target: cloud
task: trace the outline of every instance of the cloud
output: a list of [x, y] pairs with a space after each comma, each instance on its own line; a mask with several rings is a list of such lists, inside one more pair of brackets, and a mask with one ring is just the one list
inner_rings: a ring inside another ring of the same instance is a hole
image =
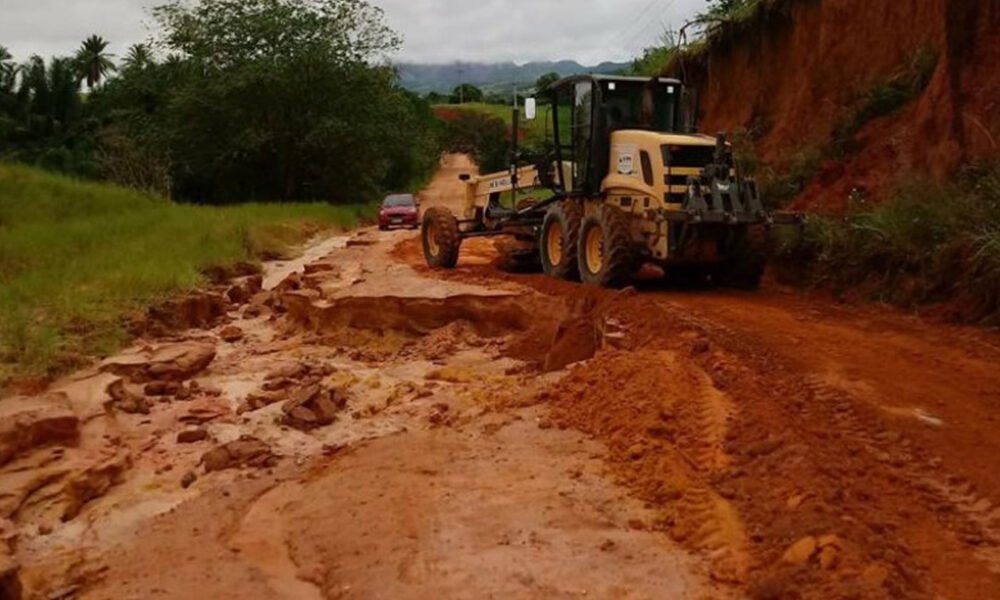
[[607, 60], [627, 60], [640, 54], [642, 49], [656, 42], [666, 27], [677, 28], [705, 7], [703, 0], [380, 0], [389, 24], [404, 35], [403, 60], [419, 62], [482, 61], [516, 61], [575, 59], [587, 65]]
[[[639, 54], [643, 48], [655, 42], [666, 26], [676, 28], [704, 7], [706, 0], [373, 0], [385, 10], [387, 22], [404, 37], [404, 47], [396, 58], [409, 62], [496, 61], [518, 61], [572, 59], [591, 64], [607, 60], [626, 60]], [[35, 53], [45, 56], [72, 54], [87, 35], [98, 34], [112, 42], [111, 51], [121, 56], [129, 45], [148, 39], [149, 8], [161, 3], [154, 0], [0, 0], [0, 43], [22, 60]]]

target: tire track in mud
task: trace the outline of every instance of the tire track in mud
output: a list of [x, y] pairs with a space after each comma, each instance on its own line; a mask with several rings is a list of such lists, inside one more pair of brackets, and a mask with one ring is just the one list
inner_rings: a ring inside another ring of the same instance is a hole
[[[735, 473], [749, 475], [740, 477], [746, 495], [739, 511], [760, 538], [756, 555], [764, 559], [759, 581], [764, 589], [801, 589], [804, 597], [824, 597], [828, 594], [850, 593], [868, 597], [927, 597], [944, 592], [977, 599], [984, 589], [997, 589], [997, 579], [980, 573], [974, 565], [959, 564], [969, 559], [968, 542], [976, 541], [975, 555], [995, 573], [996, 564], [994, 511], [988, 501], [938, 474], [933, 461], [904, 436], [886, 427], [877, 409], [811, 374], [799, 374], [770, 352], [752, 346], [733, 329], [667, 309], [661, 317], [693, 327], [718, 347], [723, 347], [731, 368], [719, 370], [708, 355], [698, 360], [737, 400], [740, 408], [729, 446], [741, 455], [734, 460]], [[776, 560], [783, 545], [774, 542], [793, 543], [798, 535], [821, 535], [824, 527], [845, 538], [840, 573], [857, 571], [857, 580], [846, 586], [832, 578], [793, 572]], [[761, 508], [770, 481], [779, 489], [792, 481], [809, 488], [789, 494], [787, 502], [801, 510], [812, 503], [829, 515], [803, 515], [783, 520]], [[951, 579], [946, 586], [927, 579]], [[763, 437], [759, 432], [773, 432], [779, 437]], [[828, 516], [835, 516], [847, 525], [839, 525]], [[754, 393], [752, 387], [769, 387]]]
[[864, 411], [854, 407], [863, 405], [863, 401], [851, 397], [849, 393], [830, 386], [817, 376], [806, 376], [803, 381], [815, 400], [832, 407], [842, 425], [864, 448], [874, 461], [888, 465], [896, 472], [901, 484], [911, 489], [927, 509], [933, 512], [942, 526], [948, 530], [957, 542], [972, 546], [976, 555], [991, 572], [1000, 574], [1000, 509], [994, 507], [989, 499], [977, 494], [973, 484], [961, 477], [941, 473], [941, 466], [934, 458], [929, 458], [905, 436], [894, 432], [883, 426], [871, 415], [863, 416]]
[[561, 428], [575, 427], [608, 443], [613, 469], [639, 496], [661, 509], [659, 518], [648, 526], [668, 532], [674, 539], [712, 558], [712, 577], [719, 582], [742, 583], [751, 566], [745, 526], [734, 508], [709, 482], [730, 463], [724, 447], [732, 406], [726, 395], [716, 389], [707, 374], [670, 351], [652, 352], [613, 350], [599, 355], [597, 359], [572, 368], [566, 377], [544, 395], [550, 407], [554, 423]]

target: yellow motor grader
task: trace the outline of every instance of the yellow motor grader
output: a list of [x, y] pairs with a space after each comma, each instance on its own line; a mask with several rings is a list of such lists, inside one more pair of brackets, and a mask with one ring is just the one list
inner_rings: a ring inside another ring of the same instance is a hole
[[[676, 79], [583, 75], [563, 79], [544, 91], [548, 100], [552, 133], [551, 153], [529, 162], [517, 150], [520, 110], [514, 109], [513, 149], [510, 171], [482, 176], [461, 175], [467, 187], [461, 216], [439, 207], [429, 209], [422, 219], [422, 242], [426, 260], [432, 267], [455, 268], [463, 239], [474, 237], [509, 236], [516, 261], [534, 263], [550, 276], [610, 287], [624, 286], [644, 263], [657, 263], [668, 273], [698, 274], [721, 285], [750, 288], [759, 286], [764, 260], [755, 245], [755, 230], [781, 223], [798, 223], [798, 215], [769, 212], [763, 208], [755, 182], [735, 168], [731, 147], [724, 135], [712, 137], [695, 133], [693, 121], [685, 115], [686, 92], [682, 83]], [[512, 202], [521, 194], [543, 190], [540, 201]], [[537, 110], [535, 99], [525, 101], [525, 118], [533, 119]]]

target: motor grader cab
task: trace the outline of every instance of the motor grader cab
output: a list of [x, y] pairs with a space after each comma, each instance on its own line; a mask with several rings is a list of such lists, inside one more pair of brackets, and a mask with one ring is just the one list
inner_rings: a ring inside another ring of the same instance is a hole
[[[511, 246], [520, 262], [535, 262], [547, 275], [611, 287], [624, 285], [645, 262], [659, 264], [666, 273], [696, 273], [721, 284], [742, 287], [758, 286], [764, 262], [754, 243], [756, 229], [800, 220], [796, 215], [770, 213], [763, 208], [755, 182], [738, 171], [725, 135], [710, 137], [696, 133], [687, 105], [691, 99], [677, 79], [582, 75], [561, 80], [545, 91], [552, 133], [551, 150], [542, 157], [524, 157], [517, 148], [520, 111], [514, 111], [514, 146], [510, 171], [477, 177], [466, 176], [465, 208], [460, 218], [441, 208], [432, 208], [425, 214], [422, 231], [425, 258], [432, 267], [454, 268], [463, 238], [505, 235], [517, 242]], [[503, 197], [534, 190], [548, 190], [548, 199], [504, 205]], [[534, 101], [526, 102], [526, 117], [534, 118]]]

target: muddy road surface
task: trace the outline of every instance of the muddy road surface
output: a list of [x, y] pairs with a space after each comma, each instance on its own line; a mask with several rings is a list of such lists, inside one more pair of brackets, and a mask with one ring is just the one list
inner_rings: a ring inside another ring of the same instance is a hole
[[[994, 433], [1000, 409], [1000, 340], [984, 332], [936, 325], [874, 309], [846, 307], [771, 286], [758, 293], [671, 289], [651, 280], [619, 293], [498, 270], [494, 245], [481, 239], [465, 245], [458, 269], [444, 273], [425, 268], [415, 233], [363, 231], [318, 241], [299, 260], [273, 265], [154, 310], [135, 346], [34, 396], [0, 400], [0, 598], [287, 598], [607, 598], [611, 599], [802, 598], [1000, 598], [1000, 437]], [[473, 168], [463, 157], [450, 157], [422, 199], [424, 207], [454, 203], [461, 195], [457, 175]]]

